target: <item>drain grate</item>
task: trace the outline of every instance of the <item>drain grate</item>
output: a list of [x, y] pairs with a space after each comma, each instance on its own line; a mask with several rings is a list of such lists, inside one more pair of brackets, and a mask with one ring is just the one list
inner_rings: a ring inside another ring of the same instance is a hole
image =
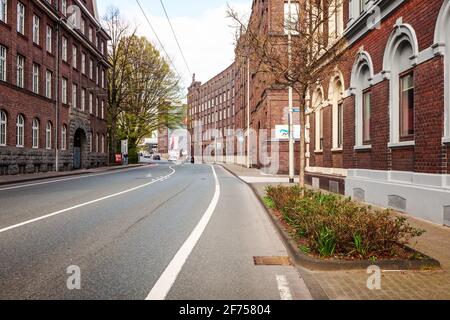
[[293, 265], [289, 257], [254, 257], [254, 262], [256, 266], [291, 266]]

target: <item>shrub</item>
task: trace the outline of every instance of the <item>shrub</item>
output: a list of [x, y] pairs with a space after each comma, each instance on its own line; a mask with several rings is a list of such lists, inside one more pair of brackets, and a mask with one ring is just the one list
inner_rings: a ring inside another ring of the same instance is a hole
[[293, 187], [276, 186], [267, 188], [267, 196], [265, 201], [272, 208], [280, 212], [288, 225], [292, 227], [296, 236], [307, 241], [307, 246], [314, 253], [323, 257], [342, 256], [351, 258], [394, 257], [398, 249], [408, 243], [411, 239], [422, 235], [424, 231], [413, 228], [409, 225], [404, 217], [394, 217], [390, 210], [377, 210], [360, 204], [342, 196]]

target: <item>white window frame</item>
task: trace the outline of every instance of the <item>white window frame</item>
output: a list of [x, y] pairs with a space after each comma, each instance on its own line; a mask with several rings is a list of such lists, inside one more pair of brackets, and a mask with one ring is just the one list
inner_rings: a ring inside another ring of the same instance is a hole
[[47, 150], [51, 150], [52, 148], [52, 127], [53, 127], [51, 122], [49, 121], [48, 120], [46, 127], [46, 148]]
[[33, 65], [32, 82], [32, 90], [35, 94], [39, 94], [40, 92], [40, 67], [39, 65], [34, 63]]
[[16, 147], [21, 148], [25, 147], [24, 146], [24, 142], [25, 126], [25, 121], [23, 115], [19, 114], [17, 117], [16, 122]]
[[82, 88], [81, 95], [81, 110], [84, 111], [85, 111], [86, 93], [86, 89]]
[[76, 46], [72, 46], [72, 67], [75, 69], [77, 69], [78, 65], [77, 65], [78, 49]]
[[61, 131], [62, 129], [61, 136], [61, 150], [63, 151], [67, 150], [67, 126], [65, 125], [63, 125]]
[[6, 73], [7, 67], [7, 51], [6, 47], [0, 45], [0, 81], [6, 81], [7, 77], [7, 71]]
[[25, 34], [25, 7], [23, 3], [19, 2], [17, 4], [17, 32], [18, 32], [23, 35]]
[[68, 39], [66, 37], [62, 37], [62, 60], [65, 62], [67, 62], [68, 56]]
[[33, 15], [33, 25], [32, 38], [34, 43], [38, 45], [40, 44], [40, 17], [36, 16], [38, 15]]
[[63, 15], [67, 16], [67, 0], [62, 0], [61, 5], [61, 11]]
[[1, 110], [0, 111], [0, 146], [6, 146], [7, 140], [7, 116], [5, 111]]
[[66, 78], [62, 78], [61, 88], [62, 90], [62, 96], [61, 94], [62, 102], [63, 104], [67, 104], [67, 90], [68, 80]]
[[91, 93], [89, 93], [89, 110], [90, 114], [93, 114], [93, 94]]
[[45, 94], [48, 99], [51, 99], [52, 97], [52, 83], [53, 73], [49, 70], [47, 70], [46, 73], [46, 87]]
[[47, 24], [46, 33], [46, 48], [47, 52], [52, 53], [53, 49], [53, 29], [49, 26]]
[[21, 88], [24, 88], [25, 84], [25, 57], [21, 56], [22, 55], [17, 55], [16, 62], [16, 66], [17, 70], [16, 75], [16, 85]]
[[81, 64], [81, 70], [82, 74], [85, 74], [86, 72], [86, 54], [84, 53], [82, 53]]
[[0, 21], [4, 22], [2, 23], [7, 23], [8, 15], [7, 16], [8, 8], [8, 0], [0, 0]]
[[77, 101], [78, 87], [77, 85], [73, 83], [72, 86], [72, 106], [73, 108], [77, 108]]
[[34, 118], [32, 122], [32, 148], [34, 149], [38, 149], [39, 147], [39, 128], [40, 124], [38, 119], [36, 118]]

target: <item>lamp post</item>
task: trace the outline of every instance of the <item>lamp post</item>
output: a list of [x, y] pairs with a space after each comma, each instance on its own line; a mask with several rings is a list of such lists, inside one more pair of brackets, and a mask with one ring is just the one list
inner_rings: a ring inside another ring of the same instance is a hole
[[[294, 184], [294, 180], [295, 172], [294, 165], [295, 161], [294, 157], [295, 147], [294, 133], [293, 100], [293, 89], [291, 85], [289, 85], [288, 93], [289, 97], [289, 107], [288, 105], [289, 110], [288, 114], [289, 126], [289, 182]], [[288, 65], [289, 71], [288, 69], [289, 75], [291, 72], [292, 50], [292, 44], [291, 21], [292, 16], [291, 7], [291, 0], [288, 0], [288, 17], [289, 21], [288, 26]]]

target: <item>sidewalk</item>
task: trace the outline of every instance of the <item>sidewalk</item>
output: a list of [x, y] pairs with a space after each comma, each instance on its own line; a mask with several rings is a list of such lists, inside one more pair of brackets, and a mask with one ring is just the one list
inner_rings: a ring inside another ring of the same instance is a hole
[[[374, 291], [367, 289], [368, 274], [364, 271], [351, 271], [321, 272], [306, 270], [302, 270], [314, 279], [314, 283], [318, 284], [328, 297], [333, 300], [349, 299], [354, 300], [450, 300], [450, 228], [422, 221], [408, 216], [408, 220], [411, 225], [426, 230], [425, 234], [410, 244], [411, 247], [441, 262], [442, 270], [432, 271], [383, 271], [382, 278], [382, 290]], [[234, 165], [225, 164], [224, 167], [252, 186], [259, 196], [264, 197], [266, 186], [275, 184], [288, 185], [286, 176], [263, 175], [258, 169], [249, 169]]]
[[116, 170], [121, 170], [134, 168], [144, 166], [144, 164], [133, 164], [135, 165], [119, 166], [103, 167], [97, 168], [76, 170], [72, 171], [58, 172], [51, 171], [53, 172], [31, 174], [0, 176], [0, 185], [6, 185], [27, 182], [56, 178], [67, 177], [79, 175], [98, 173]]

